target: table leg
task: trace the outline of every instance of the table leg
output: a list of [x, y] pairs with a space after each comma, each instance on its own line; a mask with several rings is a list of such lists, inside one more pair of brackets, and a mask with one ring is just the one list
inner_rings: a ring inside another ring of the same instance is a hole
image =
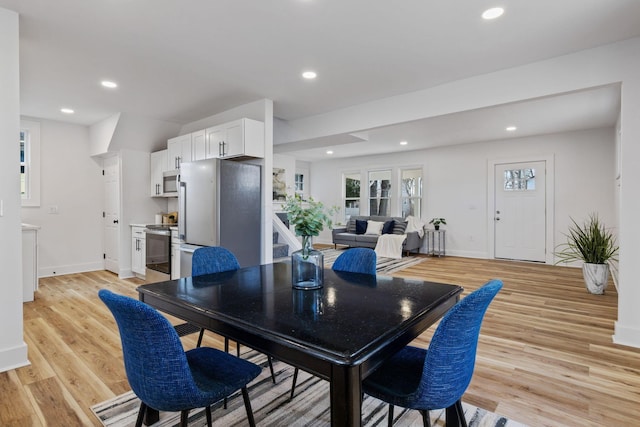
[[362, 389], [360, 372], [358, 366], [353, 367], [333, 366], [330, 388], [331, 416], [331, 426], [342, 426], [357, 427], [361, 426], [361, 409]]

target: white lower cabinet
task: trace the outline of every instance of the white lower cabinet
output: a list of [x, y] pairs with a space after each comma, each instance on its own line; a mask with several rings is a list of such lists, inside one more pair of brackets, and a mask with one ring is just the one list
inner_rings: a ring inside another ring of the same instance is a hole
[[172, 229], [171, 232], [171, 280], [180, 278], [180, 247], [181, 241], [179, 238], [178, 230]]
[[146, 266], [145, 257], [146, 257], [145, 244], [146, 241], [145, 236], [144, 227], [132, 226], [132, 272], [137, 275], [141, 276], [145, 276], [145, 264]]

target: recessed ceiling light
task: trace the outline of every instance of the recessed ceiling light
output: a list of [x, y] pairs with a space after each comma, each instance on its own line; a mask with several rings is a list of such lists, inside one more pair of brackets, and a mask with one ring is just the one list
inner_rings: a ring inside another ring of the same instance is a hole
[[110, 81], [105, 80], [101, 82], [102, 86], [106, 87], [107, 88], [115, 88], [118, 86], [117, 83]]
[[334, 153], [332, 150], [328, 150], [327, 152], [326, 150], [326, 154], [331, 155]]
[[302, 73], [303, 78], [308, 79], [314, 79], [317, 77], [317, 73], [313, 71], [306, 71]]
[[67, 114], [73, 114], [74, 112], [74, 110], [69, 108], [61, 108], [60, 112]]
[[409, 143], [406, 141], [402, 141], [401, 140], [400, 145], [406, 145]]
[[499, 17], [503, 15], [504, 11], [504, 9], [499, 7], [494, 7], [496, 8], [490, 8], [483, 12], [482, 17], [483, 19], [488, 20], [494, 19]]
[[516, 126], [508, 126], [507, 128], [506, 126], [506, 131], [512, 132], [518, 129], [517, 128]]

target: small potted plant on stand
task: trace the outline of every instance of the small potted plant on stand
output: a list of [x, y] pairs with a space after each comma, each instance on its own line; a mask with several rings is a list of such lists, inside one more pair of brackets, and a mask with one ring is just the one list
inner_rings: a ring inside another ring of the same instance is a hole
[[312, 245], [312, 236], [318, 236], [325, 226], [331, 227], [332, 223], [330, 217], [332, 210], [326, 210], [323, 204], [310, 197], [306, 202], [298, 195], [287, 197], [283, 210], [287, 213], [288, 220], [295, 230], [295, 234], [302, 237], [302, 249], [292, 253], [291, 257], [292, 269], [292, 284], [294, 288], [303, 289], [317, 289], [323, 286], [324, 256], [321, 252], [314, 249]]
[[573, 224], [569, 226], [569, 231], [566, 235], [568, 241], [558, 247], [562, 250], [554, 253], [558, 258], [557, 263], [579, 261], [583, 261], [583, 277], [588, 291], [593, 294], [603, 294], [607, 286], [609, 274], [609, 268], [608, 261], [617, 259], [618, 248], [615, 237], [599, 220], [597, 214], [591, 214], [582, 226], [571, 218]]
[[447, 224], [445, 218], [432, 218], [429, 222], [429, 224], [433, 224], [435, 230], [439, 230], [440, 226], [440, 224]]

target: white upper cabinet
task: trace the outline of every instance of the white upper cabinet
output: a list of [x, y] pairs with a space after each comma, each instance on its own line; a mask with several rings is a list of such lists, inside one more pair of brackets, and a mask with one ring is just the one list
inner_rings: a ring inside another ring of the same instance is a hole
[[264, 123], [259, 121], [245, 118], [206, 129], [207, 155], [208, 158], [222, 158], [247, 157], [264, 158]]
[[192, 161], [202, 160], [207, 158], [206, 130], [200, 130], [202, 131], [195, 132], [191, 134], [192, 156]]
[[163, 192], [163, 172], [167, 170], [168, 158], [167, 154], [168, 150], [167, 149], [151, 153], [150, 158], [150, 172], [151, 176], [150, 183], [150, 194], [152, 197], [157, 196], [162, 196]]
[[192, 134], [184, 135], [169, 139], [167, 144], [168, 154], [168, 161], [167, 170], [172, 170], [179, 169], [182, 162], [192, 162]]

